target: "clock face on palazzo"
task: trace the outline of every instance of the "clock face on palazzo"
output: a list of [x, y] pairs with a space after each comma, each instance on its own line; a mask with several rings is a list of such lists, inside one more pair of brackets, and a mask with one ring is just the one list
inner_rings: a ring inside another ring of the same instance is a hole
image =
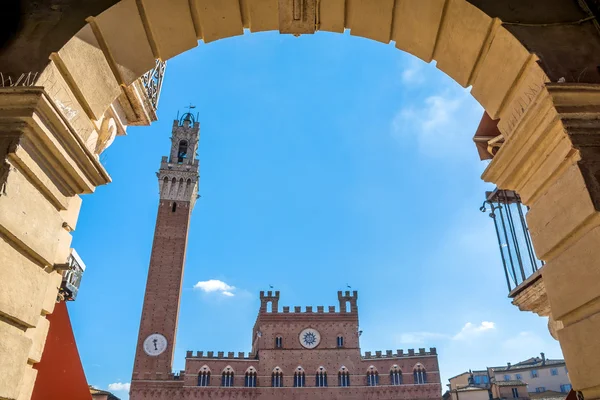
[[302, 346], [308, 349], [312, 349], [318, 346], [320, 342], [321, 338], [319, 333], [316, 329], [308, 328], [302, 331], [299, 336], [299, 339]]
[[157, 356], [161, 354], [166, 350], [167, 346], [167, 339], [162, 335], [158, 333], [155, 333], [150, 335], [144, 340], [143, 347], [147, 355], [152, 356]]

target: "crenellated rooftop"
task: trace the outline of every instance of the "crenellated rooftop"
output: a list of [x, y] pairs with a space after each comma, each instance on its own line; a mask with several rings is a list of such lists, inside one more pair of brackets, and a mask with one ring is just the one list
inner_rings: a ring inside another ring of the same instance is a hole
[[[338, 291], [339, 306], [336, 310], [336, 306], [292, 306], [283, 306], [280, 313], [278, 305], [280, 295], [280, 291], [266, 291], [268, 292], [260, 291], [260, 298], [261, 304], [259, 314], [277, 314], [281, 313], [286, 314], [299, 313], [306, 314], [315, 313], [319, 314], [348, 313], [357, 313], [357, 302], [358, 296], [357, 291], [349, 292], [351, 291]], [[271, 307], [269, 311], [269, 303]]]
[[361, 357], [363, 360], [368, 359], [378, 359], [393, 358], [414, 357], [433, 356], [437, 356], [437, 350], [434, 346], [428, 350], [427, 352], [425, 348], [419, 348], [417, 352], [415, 352], [415, 349], [408, 349], [406, 353], [401, 349], [396, 350], [395, 354], [392, 350], [386, 350], [384, 354], [382, 351], [375, 351], [374, 354], [369, 351], [365, 352]]
[[[407, 349], [407, 351], [400, 349], [395, 351], [391, 350], [370, 352], [370, 351], [365, 352], [361, 357], [364, 360], [394, 358], [404, 358], [430, 356], [437, 356], [437, 349], [433, 347], [428, 350], [427, 352], [425, 348], [420, 348], [416, 351], [413, 349]], [[212, 351], [195, 351], [195, 355], [193, 351], [186, 351], [186, 359], [194, 358], [203, 359], [226, 359], [249, 360], [256, 360], [256, 354], [241, 352], [226, 352], [220, 351], [216, 352]]]

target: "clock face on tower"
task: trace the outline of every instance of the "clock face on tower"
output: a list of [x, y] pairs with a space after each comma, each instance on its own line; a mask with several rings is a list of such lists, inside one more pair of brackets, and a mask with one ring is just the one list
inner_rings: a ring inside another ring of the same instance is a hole
[[320, 342], [321, 338], [319, 333], [316, 329], [308, 328], [302, 331], [299, 336], [299, 339], [302, 346], [308, 349], [312, 349], [318, 346]]
[[145, 340], [143, 344], [144, 351], [150, 356], [157, 356], [161, 354], [166, 350], [167, 346], [167, 340], [162, 334], [155, 333], [148, 336]]

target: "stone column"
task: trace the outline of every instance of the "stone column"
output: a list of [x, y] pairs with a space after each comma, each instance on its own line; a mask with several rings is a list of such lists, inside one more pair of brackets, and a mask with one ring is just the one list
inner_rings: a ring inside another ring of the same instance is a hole
[[0, 87], [0, 338], [0, 399], [30, 399], [37, 372], [33, 367], [41, 358], [49, 325], [46, 315], [52, 313], [62, 278], [55, 265], [65, 264], [70, 253], [71, 232], [75, 227], [81, 203], [80, 194], [93, 192], [95, 187], [109, 182], [110, 178], [94, 154], [87, 147], [72, 126], [41, 87]]
[[600, 85], [585, 84], [548, 83], [539, 87], [523, 85], [524, 90], [512, 99], [505, 118], [499, 125], [506, 141], [484, 174], [484, 180], [494, 182], [501, 188], [517, 190], [525, 204], [531, 207], [527, 218], [537, 256], [547, 262], [541, 271], [551, 313], [551, 321], [562, 347], [573, 388], [582, 392], [586, 399], [600, 398]]

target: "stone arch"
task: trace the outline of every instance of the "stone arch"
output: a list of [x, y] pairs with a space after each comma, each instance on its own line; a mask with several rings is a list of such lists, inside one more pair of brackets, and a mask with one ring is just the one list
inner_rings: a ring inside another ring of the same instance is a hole
[[255, 367], [251, 366], [246, 369], [244, 376], [244, 386], [247, 387], [256, 387], [257, 385], [257, 371]]
[[378, 386], [379, 384], [379, 373], [376, 367], [372, 365], [371, 365], [367, 368], [366, 375], [366, 385], [369, 386]]
[[342, 365], [338, 371], [338, 386], [343, 387], [351, 386], [350, 385], [350, 377], [351, 375], [348, 369], [343, 365]]
[[293, 386], [296, 387], [304, 387], [305, 385], [306, 376], [305, 371], [301, 366], [298, 366], [294, 371], [294, 381]]
[[211, 371], [209, 367], [207, 366], [209, 365], [203, 365], [198, 371], [198, 373], [205, 372], [206, 372], [210, 373]]
[[[464, 87], [473, 86], [472, 93], [494, 120], [512, 114], [510, 103], [525, 92], [539, 91], [548, 78], [538, 65], [536, 56], [532, 54], [503, 26], [498, 18], [492, 18], [466, 0], [438, 0], [427, 2], [400, 2], [396, 7], [393, 0], [378, 2], [360, 2], [349, 0], [343, 2], [319, 2], [317, 30], [341, 32], [349, 28], [351, 35], [372, 39], [385, 44], [394, 43], [396, 48], [414, 55], [426, 62], [436, 60], [438, 68]], [[54, 60], [40, 76], [39, 83], [43, 84], [51, 72], [56, 72], [55, 62], [65, 67], [75, 85], [80, 87], [77, 98], [91, 120], [99, 120], [121, 91], [121, 86], [129, 86], [148, 71], [155, 67], [155, 59], [167, 60], [196, 46], [200, 39], [206, 43], [242, 34], [245, 27], [251, 32], [272, 30], [289, 31], [285, 23], [279, 24], [278, 7], [258, 7], [249, 12], [234, 1], [227, 2], [227, 6], [218, 7], [205, 0], [167, 2], [138, 2], [138, 6], [131, 0], [122, 0], [95, 17], [88, 18], [88, 23], [54, 56]], [[92, 87], [83, 80], [102, 76], [103, 87]], [[314, 33], [315, 27], [304, 27], [306, 33]], [[500, 131], [509, 134], [504, 124], [499, 124]], [[70, 60], [76, 53], [78, 61], [77, 65]], [[77, 70], [82, 64], [88, 73]]]
[[[581, 205], [573, 219], [573, 225], [557, 223], [545, 229], [554, 216], [540, 217], [544, 212], [552, 208], [541, 205], [532, 217], [539, 230], [535, 245], [541, 258], [556, 260], [551, 270], [546, 270], [544, 277], [549, 293], [556, 292], [553, 311], [557, 322], [571, 321], [565, 328], [574, 338], [584, 324], [574, 325], [573, 311], [585, 305], [585, 318], [592, 315], [588, 305], [600, 297], [598, 290], [574, 288], [586, 286], [592, 273], [584, 268], [572, 267], [573, 254], [584, 254], [578, 264], [593, 265], [598, 255], [584, 251], [597, 243], [598, 231], [596, 223], [590, 224], [600, 210], [599, 194], [587, 189], [590, 184], [597, 193], [598, 176], [581, 166], [579, 151], [555, 107], [558, 101], [565, 106], [579, 105], [577, 96], [585, 89], [580, 86], [562, 89], [556, 84], [548, 84], [549, 78], [537, 63], [537, 57], [529, 52], [496, 18], [492, 18], [465, 0], [433, 0], [429, 2], [383, 0], [379, 2], [347, 0], [340, 2], [321, 2], [317, 29], [335, 32], [350, 29], [352, 35], [365, 37], [384, 43], [394, 42], [396, 47], [429, 62], [436, 59], [438, 67], [462, 86], [472, 86], [472, 94], [482, 105], [492, 119], [499, 118], [498, 129], [506, 142], [482, 178], [503, 188], [518, 190], [525, 204], [533, 204], [552, 188], [551, 198], [574, 190], [555, 181], [569, 173], [564, 180], [577, 183], [581, 194], [577, 199]], [[52, 56], [50, 64], [40, 73], [35, 84], [46, 89], [49, 100], [57, 104], [72, 104], [72, 109], [57, 108], [57, 113], [74, 127], [72, 131], [87, 143], [121, 91], [132, 88], [140, 89], [137, 79], [156, 65], [156, 59], [166, 60], [197, 45], [197, 38], [208, 42], [241, 34], [245, 27], [254, 32], [289, 28], [280, 26], [276, 7], [266, 7], [255, 2], [256, 7], [240, 9], [240, 4], [250, 4], [253, 0], [223, 2], [226, 6], [218, 7], [216, 0], [201, 0], [162, 2], [123, 0], [100, 14], [88, 19], [88, 24]], [[104, 172], [92, 172], [85, 172], [94, 178], [91, 184], [85, 182], [69, 191], [70, 196], [93, 191], [93, 187], [110, 181]], [[532, 158], [531, 154], [541, 140], [562, 140], [560, 152], [545, 147], [544, 153]], [[598, 395], [598, 380], [573, 377], [576, 388], [589, 388], [591, 395]], [[568, 288], [563, 288], [559, 265], [566, 265], [573, 278]], [[531, 116], [537, 114], [550, 115], [549, 120], [559, 121], [552, 125]], [[574, 300], [562, 305], [558, 298], [568, 298], [572, 293], [581, 294]], [[589, 92], [594, 99], [583, 102], [587, 106], [597, 106], [596, 94]], [[563, 348], [566, 353], [577, 354], [574, 344]], [[544, 124], [534, 135], [532, 127]], [[576, 113], [563, 107], [561, 113]]]
[[396, 364], [394, 364], [390, 369], [390, 384], [393, 385], [401, 385], [403, 382], [402, 371], [400, 367]]
[[271, 386], [274, 387], [283, 387], [283, 373], [282, 369], [278, 366], [277, 366], [273, 368], [271, 375]]
[[413, 383], [416, 384], [423, 384], [427, 383], [427, 373], [425, 368], [422, 363], [417, 363], [413, 368]]

